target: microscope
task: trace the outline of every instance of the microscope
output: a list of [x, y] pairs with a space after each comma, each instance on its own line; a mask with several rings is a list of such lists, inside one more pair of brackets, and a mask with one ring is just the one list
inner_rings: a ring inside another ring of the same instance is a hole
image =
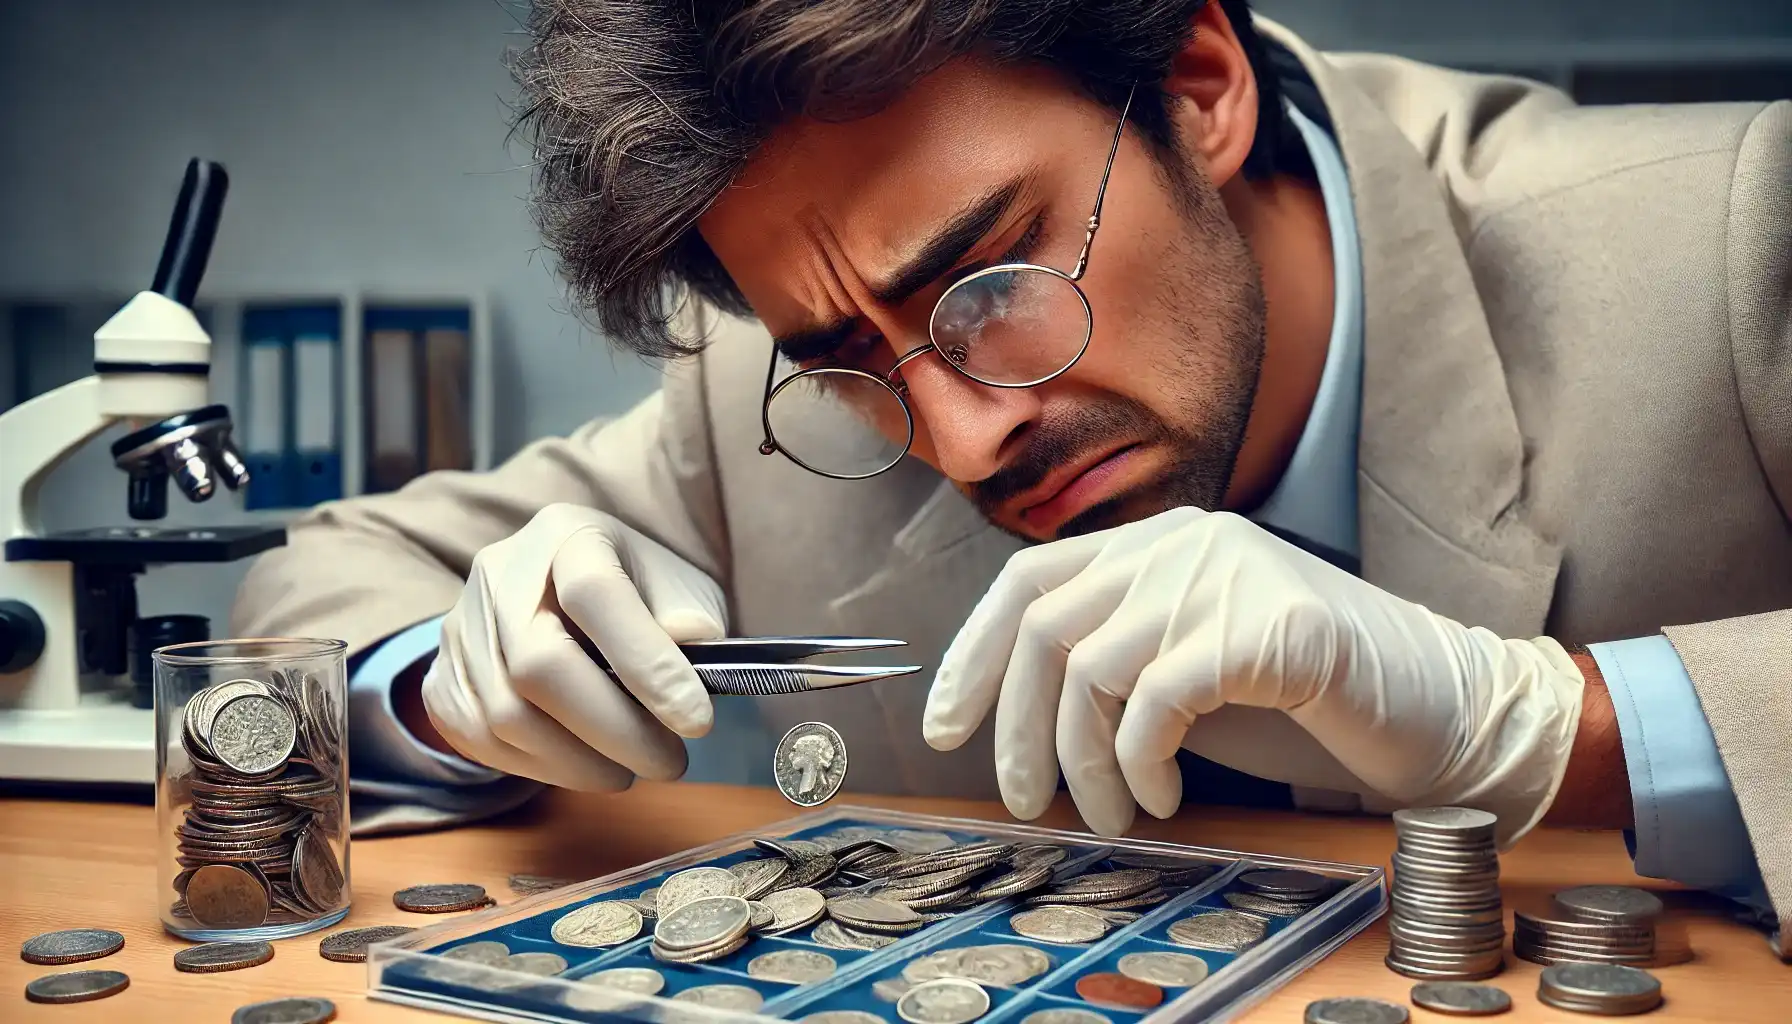
[[[134, 578], [156, 564], [235, 561], [285, 543], [284, 527], [254, 526], [184, 529], [150, 525], [166, 516], [171, 482], [189, 501], [203, 502], [223, 487], [238, 490], [250, 474], [231, 439], [231, 417], [225, 406], [208, 402], [211, 340], [191, 308], [211, 250], [229, 180], [220, 165], [196, 159], [190, 161], [151, 287], [126, 303], [94, 335], [94, 373], [0, 414], [0, 643], [0, 779], [101, 783], [152, 783], [155, 770], [153, 716], [142, 696], [151, 646], [209, 638], [205, 621], [195, 615], [139, 619]], [[57, 532], [47, 530], [36, 509], [41, 486], [49, 471], [97, 435], [121, 421], [133, 429], [110, 447], [115, 464], [126, 476], [128, 515], [135, 525]], [[136, 693], [119, 677], [137, 676]]]

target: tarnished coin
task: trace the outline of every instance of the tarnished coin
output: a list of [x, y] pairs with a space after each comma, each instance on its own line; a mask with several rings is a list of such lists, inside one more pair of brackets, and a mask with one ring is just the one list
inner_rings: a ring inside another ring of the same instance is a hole
[[832, 1010], [815, 1013], [799, 1019], [799, 1024], [888, 1024], [883, 1017], [863, 1011], [851, 1010]]
[[1231, 953], [1240, 952], [1263, 938], [1267, 931], [1266, 921], [1241, 912], [1223, 910], [1203, 913], [1176, 921], [1167, 930], [1168, 938], [1177, 944], [1194, 948]]
[[698, 899], [717, 896], [742, 896], [741, 880], [727, 869], [710, 867], [697, 867], [678, 872], [666, 880], [657, 891], [655, 903], [658, 916], [664, 917], [686, 904]]
[[817, 923], [809, 939], [816, 944], [828, 948], [865, 951], [880, 949], [899, 940], [900, 936], [894, 934], [862, 932], [844, 927], [832, 919], [825, 919]]
[[1030, 844], [1019, 847], [1011, 856], [1010, 861], [1016, 868], [1045, 866], [1053, 867], [1067, 859], [1070, 853], [1063, 847], [1050, 844]]
[[1154, 1008], [1163, 1002], [1164, 991], [1157, 985], [1115, 973], [1093, 973], [1077, 978], [1074, 991], [1085, 1001], [1096, 1004], [1142, 1010]]
[[226, 767], [245, 775], [260, 775], [282, 767], [291, 755], [297, 738], [297, 723], [288, 708], [278, 700], [268, 696], [246, 693], [230, 698], [216, 713], [207, 737], [212, 752]]
[[1105, 902], [1122, 899], [1142, 893], [1157, 887], [1161, 878], [1160, 872], [1150, 869], [1124, 869], [1117, 871], [1086, 874], [1052, 886], [1048, 892], [1049, 897], [1061, 902]]
[[916, 985], [903, 995], [896, 1005], [897, 1016], [910, 1024], [968, 1024], [987, 1013], [991, 1004], [989, 994], [977, 983], [955, 978], [945, 978]]
[[920, 928], [923, 924], [918, 913], [909, 906], [876, 898], [850, 897], [829, 901], [826, 907], [828, 915], [849, 927], [865, 931], [904, 933]]
[[398, 891], [393, 895], [394, 904], [401, 910], [417, 913], [447, 913], [474, 909], [484, 906], [488, 900], [486, 890], [477, 884], [448, 883], [411, 886]]
[[1224, 898], [1229, 905], [1240, 910], [1280, 917], [1292, 917], [1301, 915], [1311, 908], [1312, 904], [1291, 902], [1251, 892], [1229, 892], [1224, 894]]
[[614, 968], [594, 973], [578, 980], [580, 984], [615, 989], [633, 994], [649, 996], [656, 995], [664, 989], [666, 982], [664, 975], [654, 969], [634, 967], [630, 968]]
[[1111, 1018], [1093, 1011], [1077, 1008], [1053, 1008], [1035, 1011], [1021, 1020], [1020, 1024], [1112, 1024]]
[[212, 929], [239, 929], [261, 926], [266, 920], [269, 909], [268, 894], [260, 881], [244, 869], [224, 864], [209, 864], [196, 870], [186, 883], [185, 900], [189, 912], [195, 921], [204, 927]]
[[21, 946], [21, 958], [27, 962], [40, 965], [62, 965], [102, 958], [123, 949], [125, 941], [122, 934], [108, 929], [91, 929], [81, 928], [42, 933], [26, 940]]
[[506, 944], [498, 941], [485, 940], [460, 944], [439, 954], [444, 959], [493, 966], [503, 964], [511, 954]]
[[824, 980], [833, 975], [837, 967], [836, 960], [822, 953], [808, 950], [777, 950], [756, 957], [747, 964], [747, 972], [750, 977], [802, 985]]
[[192, 973], [213, 973], [248, 968], [267, 963], [274, 957], [274, 948], [269, 942], [211, 942], [179, 950], [174, 954], [173, 961], [177, 970]]
[[1512, 1009], [1512, 1000], [1508, 994], [1494, 986], [1462, 982], [1422, 982], [1411, 987], [1410, 999], [1414, 1005], [1441, 1014], [1453, 1016], [1484, 1016], [1500, 1014]]
[[1074, 906], [1045, 906], [1013, 914], [1009, 923], [1015, 933], [1034, 940], [1059, 944], [1079, 944], [1097, 941], [1107, 933], [1109, 927], [1105, 919], [1095, 913], [1086, 911]]
[[774, 913], [774, 920], [769, 930], [774, 934], [786, 932], [809, 925], [821, 919], [827, 908], [827, 900], [817, 891], [803, 886], [769, 893], [759, 901]]
[[1116, 966], [1118, 971], [1127, 977], [1164, 987], [1188, 987], [1200, 983], [1209, 975], [1209, 967], [1205, 960], [1194, 955], [1168, 952], [1145, 951], [1122, 955]]
[[569, 963], [559, 955], [551, 953], [530, 951], [510, 954], [504, 961], [496, 965], [506, 970], [541, 977], [550, 977], [559, 974], [567, 969]]
[[790, 861], [780, 858], [761, 858], [741, 862], [731, 865], [726, 869], [735, 875], [739, 881], [739, 890], [736, 894], [750, 900], [757, 900], [779, 887], [779, 883], [791, 868]]
[[757, 990], [746, 986], [730, 984], [716, 984], [692, 987], [676, 994], [672, 998], [677, 1001], [689, 1002], [718, 1009], [742, 1012], [755, 1012], [763, 1004], [764, 998]]
[[728, 943], [744, 935], [750, 927], [751, 909], [746, 900], [736, 896], [709, 896], [690, 901], [657, 919], [654, 934], [654, 944], [673, 951], [694, 950]]
[[90, 1001], [114, 995], [128, 987], [130, 978], [122, 972], [107, 970], [85, 970], [46, 975], [28, 982], [25, 989], [26, 997], [30, 1002], [59, 1004]]
[[1665, 908], [1658, 896], [1636, 887], [1595, 885], [1571, 888], [1555, 894], [1554, 903], [1568, 913], [1577, 917], [1627, 925], [1650, 925], [1664, 913]]
[[1546, 967], [1539, 978], [1538, 999], [1545, 1004], [1562, 1009], [1608, 1015], [1623, 1015], [1646, 1012], [1662, 1004], [1662, 994], [1660, 982], [1647, 971], [1625, 965], [1586, 963], [1566, 963]]
[[958, 978], [1001, 987], [1015, 987], [1047, 973], [1051, 968], [1051, 961], [1044, 953], [1030, 946], [1009, 943], [947, 948], [919, 957], [904, 965], [902, 975], [909, 982], [919, 984], [943, 978]]
[[334, 851], [322, 830], [314, 824], [302, 829], [292, 851], [292, 876], [307, 900], [316, 907], [333, 909], [339, 905], [345, 880]]
[[367, 960], [369, 946], [405, 936], [417, 930], [406, 926], [386, 925], [344, 930], [327, 935], [319, 943], [319, 953], [324, 959], [343, 963], [361, 963]]
[[774, 777], [779, 791], [792, 803], [806, 807], [817, 806], [832, 798], [839, 790], [849, 769], [846, 745], [837, 731], [824, 723], [810, 722], [796, 725], [783, 736], [774, 753]]
[[554, 921], [550, 933], [553, 940], [564, 945], [591, 948], [617, 945], [635, 938], [643, 928], [643, 919], [638, 909], [628, 903], [620, 901], [602, 901], [579, 907]]
[[520, 896], [532, 895], [557, 889], [574, 884], [578, 880], [518, 873], [510, 875], [507, 882], [512, 891]]
[[762, 902], [749, 900], [749, 906], [751, 915], [749, 928], [754, 931], [763, 932], [772, 927], [776, 920], [776, 914]]
[[1312, 1002], [1307, 1005], [1304, 1015], [1304, 1024], [1406, 1024], [1410, 1018], [1408, 1011], [1402, 1006], [1374, 999], [1362, 998], [1330, 998]]
[[232, 1015], [231, 1024], [326, 1024], [336, 1016], [336, 1007], [331, 1001], [323, 998], [305, 997], [301, 998], [285, 998], [252, 1004], [238, 1008]]
[[1324, 876], [1305, 871], [1278, 869], [1267, 869], [1248, 872], [1238, 876], [1238, 883], [1251, 891], [1274, 897], [1298, 900], [1312, 900], [1324, 894], [1331, 885]]
[[1017, 867], [1008, 872], [980, 885], [975, 894], [976, 899], [987, 902], [1028, 892], [1051, 881], [1053, 871], [1051, 863], [1040, 862]]

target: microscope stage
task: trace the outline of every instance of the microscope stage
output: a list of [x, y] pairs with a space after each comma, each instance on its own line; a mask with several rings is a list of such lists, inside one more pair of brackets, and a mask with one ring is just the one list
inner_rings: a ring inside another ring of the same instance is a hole
[[127, 701], [111, 695], [90, 694], [75, 708], [63, 710], [0, 709], [0, 779], [89, 783], [153, 783], [155, 771], [153, 711], [134, 707]]
[[86, 565], [135, 566], [180, 563], [225, 563], [254, 555], [285, 544], [285, 527], [264, 525], [173, 528], [138, 525], [69, 531], [37, 537], [20, 537], [7, 540], [4, 553], [8, 561], [52, 561]]

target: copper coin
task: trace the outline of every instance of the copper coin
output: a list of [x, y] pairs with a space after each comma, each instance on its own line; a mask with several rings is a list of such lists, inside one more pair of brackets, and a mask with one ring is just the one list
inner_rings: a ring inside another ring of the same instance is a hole
[[1159, 986], [1127, 977], [1116, 973], [1097, 973], [1083, 976], [1076, 981], [1075, 990], [1081, 998], [1091, 1003], [1142, 1009], [1151, 1009], [1161, 1005], [1165, 994]]
[[269, 909], [268, 894], [255, 876], [239, 868], [223, 864], [212, 864], [198, 868], [188, 881], [185, 893], [187, 907], [195, 921], [208, 928], [229, 929], [256, 927], [264, 923]]

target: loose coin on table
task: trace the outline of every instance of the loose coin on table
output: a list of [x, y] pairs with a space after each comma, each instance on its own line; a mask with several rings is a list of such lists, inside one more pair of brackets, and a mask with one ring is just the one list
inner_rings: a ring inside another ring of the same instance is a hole
[[988, 1012], [991, 1002], [988, 994], [978, 983], [956, 978], [943, 978], [918, 984], [907, 991], [896, 1004], [897, 1015], [909, 1024], [968, 1024]]
[[1195, 955], [1169, 952], [1143, 951], [1124, 954], [1116, 965], [1119, 972], [1127, 977], [1163, 987], [1188, 987], [1198, 984], [1208, 976], [1210, 968], [1206, 961]]
[[296, 998], [285, 998], [251, 1004], [238, 1008], [231, 1017], [231, 1024], [325, 1024], [335, 1018], [336, 1006], [328, 999], [309, 997]]
[[551, 927], [551, 936], [554, 941], [564, 945], [586, 948], [595, 948], [618, 945], [636, 937], [642, 929], [643, 919], [639, 910], [631, 904], [619, 901], [602, 901], [582, 906], [556, 919]]
[[1506, 992], [1494, 986], [1463, 982], [1423, 982], [1413, 986], [1409, 996], [1415, 1006], [1448, 1016], [1487, 1016], [1505, 1013], [1512, 1008], [1512, 1000]]
[[26, 940], [21, 946], [21, 958], [27, 962], [40, 965], [63, 965], [106, 957], [123, 948], [125, 941], [122, 934], [112, 930], [80, 928], [43, 933]]
[[129, 987], [129, 977], [122, 972], [107, 970], [85, 970], [44, 975], [27, 983], [25, 990], [27, 1000], [32, 1002], [58, 1004], [90, 1001], [114, 995]]
[[799, 806], [815, 807], [831, 799], [840, 789], [848, 770], [848, 758], [845, 743], [837, 731], [823, 723], [810, 722], [796, 725], [785, 734], [775, 750], [773, 768], [777, 787], [787, 800]]
[[1317, 1000], [1308, 1004], [1303, 1017], [1304, 1024], [1406, 1024], [1411, 1018], [1405, 1007], [1375, 999], [1344, 997]]
[[1560, 1009], [1609, 1016], [1638, 1014], [1652, 1010], [1663, 1003], [1660, 981], [1646, 971], [1623, 965], [1587, 963], [1567, 963], [1546, 967], [1539, 978], [1538, 998], [1541, 1002]]
[[417, 930], [407, 926], [385, 925], [343, 930], [326, 936], [319, 942], [319, 953], [324, 959], [344, 963], [364, 963], [367, 959], [369, 946], [399, 938]]
[[254, 967], [268, 962], [275, 956], [272, 944], [264, 941], [254, 942], [225, 941], [207, 943], [178, 950], [173, 957], [174, 966], [180, 971], [190, 973], [216, 973]]
[[448, 883], [411, 886], [398, 891], [393, 895], [394, 904], [401, 910], [417, 913], [448, 913], [480, 908], [490, 903], [485, 888], [476, 884]]
[[1074, 988], [1081, 998], [1095, 1004], [1143, 1010], [1154, 1008], [1162, 1003], [1164, 996], [1163, 990], [1157, 985], [1115, 973], [1093, 973], [1078, 978]]

